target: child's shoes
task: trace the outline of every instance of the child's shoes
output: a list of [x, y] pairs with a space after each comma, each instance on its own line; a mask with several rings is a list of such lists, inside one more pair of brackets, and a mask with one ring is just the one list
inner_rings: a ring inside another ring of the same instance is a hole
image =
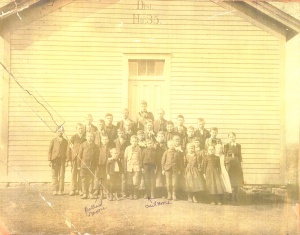
[[74, 190], [73, 192], [72, 190], [69, 194], [69, 196], [74, 196], [75, 194]]
[[195, 194], [193, 197], [193, 201], [194, 203], [198, 203], [198, 199], [197, 201]]

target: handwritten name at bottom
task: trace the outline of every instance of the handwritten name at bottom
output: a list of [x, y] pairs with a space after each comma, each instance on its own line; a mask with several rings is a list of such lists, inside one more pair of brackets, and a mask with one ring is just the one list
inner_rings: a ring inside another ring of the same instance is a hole
[[86, 206], [85, 208], [85, 212], [87, 216], [95, 216], [93, 215], [97, 214], [106, 209], [107, 208], [102, 205], [102, 201], [101, 199], [100, 203], [89, 205], [91, 206]]
[[169, 200], [165, 201], [154, 201], [149, 198], [148, 199], [148, 200], [150, 203], [146, 205], [145, 204], [145, 208], [151, 208], [155, 207], [168, 205], [172, 204]]

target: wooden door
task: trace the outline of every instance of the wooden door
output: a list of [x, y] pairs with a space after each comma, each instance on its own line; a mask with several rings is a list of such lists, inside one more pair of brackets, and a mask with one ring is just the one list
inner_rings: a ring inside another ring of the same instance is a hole
[[165, 106], [165, 97], [163, 89], [164, 87], [164, 81], [162, 80], [154, 80], [150, 81], [146, 80], [129, 80], [129, 94], [128, 92], [129, 100], [129, 110], [131, 114], [131, 116], [134, 120], [136, 118], [136, 114], [140, 111], [140, 102], [143, 100], [147, 101], [148, 105], [148, 111], [151, 111], [154, 115], [155, 117], [157, 110], [157, 109], [166, 107]]

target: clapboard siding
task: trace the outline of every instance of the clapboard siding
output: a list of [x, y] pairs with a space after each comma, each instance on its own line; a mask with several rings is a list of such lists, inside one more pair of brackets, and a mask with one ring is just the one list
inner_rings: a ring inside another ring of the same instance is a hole
[[[127, 0], [114, 4], [102, 2], [87, 2], [78, 0], [14, 32], [11, 36], [11, 70], [37, 98], [42, 100], [40, 93], [47, 102], [46, 106], [53, 113], [52, 107], [58, 114], [53, 114], [54, 119], [59, 123], [65, 122], [66, 134], [70, 136], [75, 130], [75, 123], [84, 121], [84, 116], [88, 113], [93, 114], [95, 120], [102, 119], [107, 111], [113, 113], [116, 120], [120, 118], [120, 112], [125, 98], [122, 91], [124, 71], [123, 53], [162, 53], [170, 55], [170, 97], [170, 112], [168, 116], [175, 121], [178, 114], [185, 115], [187, 126], [196, 124], [196, 119], [200, 116], [205, 117], [208, 127], [217, 126], [224, 143], [228, 131], [236, 131], [243, 150], [246, 183], [278, 183], [281, 178], [281, 151], [280, 146], [281, 114], [280, 100], [281, 42], [273, 36], [211, 2], [177, 1], [144, 1], [152, 6], [150, 10], [137, 10], [137, 1]], [[48, 146], [53, 134], [50, 130], [54, 126], [47, 112], [40, 107], [32, 98], [27, 98], [17, 84], [12, 82], [10, 89], [9, 112], [9, 163], [32, 178], [35, 172], [41, 180], [50, 180], [50, 173], [47, 161]], [[155, 25], [133, 23], [133, 14], [140, 14], [144, 17], [151, 13], [153, 20], [159, 19]]]

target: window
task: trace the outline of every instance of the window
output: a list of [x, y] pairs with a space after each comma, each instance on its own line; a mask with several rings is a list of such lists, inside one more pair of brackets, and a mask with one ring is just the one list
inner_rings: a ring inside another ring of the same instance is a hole
[[145, 60], [143, 59], [139, 60], [135, 60], [131, 59], [129, 60], [128, 61], [129, 73], [129, 77], [136, 77], [155, 76], [163, 76], [164, 72], [164, 65], [165, 61], [163, 60]]

